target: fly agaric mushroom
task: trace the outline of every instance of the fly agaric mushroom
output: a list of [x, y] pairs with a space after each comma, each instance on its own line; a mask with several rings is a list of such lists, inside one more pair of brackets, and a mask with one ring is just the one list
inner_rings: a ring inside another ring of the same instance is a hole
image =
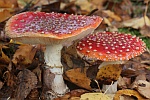
[[120, 64], [125, 62], [123, 61], [126, 61], [139, 55], [145, 51], [146, 50], [146, 46], [144, 42], [140, 39], [134, 36], [129, 35], [131, 34], [126, 34], [115, 32], [97, 32], [99, 33], [92, 34], [84, 38], [77, 43], [77, 48], [76, 46], [77, 52], [80, 56], [83, 56], [89, 59], [89, 58], [94, 59], [105, 61], [99, 66], [99, 68], [108, 64]]
[[67, 89], [67, 87], [65, 84], [62, 76], [63, 72], [63, 68], [61, 62], [61, 50], [64, 45], [69, 44], [75, 40], [79, 39], [89, 34], [94, 31], [94, 29], [98, 27], [102, 20], [103, 19], [98, 16], [91, 16], [77, 15], [73, 15], [57, 13], [51, 12], [53, 13], [37, 12], [25, 12], [16, 15], [12, 17], [7, 21], [5, 29], [6, 33], [7, 36], [11, 38], [15, 41], [18, 41], [23, 43], [32, 44], [42, 44], [46, 45], [46, 49], [44, 52], [45, 62], [48, 67], [48, 70], [55, 75], [55, 76], [51, 84], [51, 87], [53, 91], [60, 95], [65, 93]]

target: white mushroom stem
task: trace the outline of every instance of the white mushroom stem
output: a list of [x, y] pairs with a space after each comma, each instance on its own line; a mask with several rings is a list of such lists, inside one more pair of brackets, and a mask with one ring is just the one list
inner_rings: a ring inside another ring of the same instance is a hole
[[51, 89], [56, 93], [60, 95], [61, 95], [65, 94], [68, 89], [68, 88], [64, 82], [62, 74], [63, 74], [63, 67], [61, 63], [61, 50], [63, 46], [61, 45], [63, 44], [55, 44], [53, 45], [48, 45], [47, 44], [46, 49], [44, 53], [45, 61], [47, 66], [49, 66], [50, 73], [51, 72], [54, 76], [54, 78], [51, 83]]

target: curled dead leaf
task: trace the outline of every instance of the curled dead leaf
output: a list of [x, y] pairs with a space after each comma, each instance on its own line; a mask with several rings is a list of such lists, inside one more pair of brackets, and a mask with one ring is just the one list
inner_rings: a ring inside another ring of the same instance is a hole
[[140, 28], [140, 33], [144, 36], [150, 37], [150, 26], [144, 25], [144, 26]]
[[[39, 2], [39, 0], [33, 0], [31, 1], [31, 0], [17, 0], [18, 6], [23, 9], [28, 3], [31, 3], [31, 4], [36, 4], [37, 2]], [[41, 1], [41, 0], [40, 1]]]
[[8, 9], [0, 8], [0, 22], [2, 22], [6, 20], [7, 19], [12, 16], [12, 9]]
[[114, 81], [118, 80], [122, 70], [122, 67], [118, 64], [116, 64], [112, 65], [114, 64], [110, 64], [105, 66], [104, 66], [100, 68], [97, 74], [96, 79], [97, 80], [104, 84], [109, 84], [107, 85], [111, 84], [112, 81]]
[[[150, 26], [150, 19], [146, 16], [144, 17], [139, 18], [135, 18], [128, 20], [127, 20], [123, 22], [122, 22], [121, 26], [124, 27], [131, 27], [137, 29], [141, 28], [145, 25]], [[145, 22], [146, 22], [146, 23], [145, 24]]]
[[149, 94], [150, 90], [150, 82], [148, 82], [145, 80], [136, 80], [138, 81], [134, 82], [133, 88], [135, 88], [140, 94], [149, 99], [150, 99], [150, 92]]
[[109, 10], [104, 10], [101, 12], [107, 15], [107, 16], [115, 20], [116, 21], [121, 21], [121, 17], [117, 15], [113, 12]]
[[1, 55], [0, 59], [0, 63], [7, 64], [11, 63], [10, 62], [10, 58], [5, 54], [4, 53], [1, 49], [0, 51]]
[[82, 69], [80, 68], [75, 68], [77, 69], [72, 69], [65, 72], [65, 75], [68, 77], [66, 79], [71, 82], [75, 84], [80, 87], [84, 88], [88, 90], [92, 90], [92, 88], [90, 86], [91, 80], [87, 77], [85, 73], [86, 73], [86, 69], [84, 69], [84, 72], [81, 72]]
[[27, 96], [31, 91], [31, 90], [35, 88], [37, 83], [37, 78], [35, 74], [29, 70], [27, 69], [23, 69], [25, 70], [20, 71], [18, 75], [18, 83], [19, 83], [17, 87], [16, 94], [15, 95], [18, 100], [22, 100], [27, 97]]
[[21, 63], [25, 65], [27, 64], [31, 64], [37, 50], [37, 48], [31, 45], [25, 44], [22, 45], [21, 46], [20, 44], [19, 49], [17, 49], [13, 57], [12, 62], [15, 64]]
[[3, 86], [4, 84], [1, 80], [0, 83], [0, 90]]
[[114, 100], [120, 100], [120, 96], [124, 95], [133, 96], [137, 98], [139, 99], [137, 100], [141, 100], [146, 99], [140, 95], [137, 91], [128, 89], [123, 89], [125, 90], [121, 90], [117, 91], [114, 97]]
[[88, 93], [89, 91], [82, 89], [74, 89], [76, 90], [72, 90], [64, 95], [64, 96], [57, 98], [53, 99], [56, 100], [80, 100], [80, 96], [85, 93]]
[[17, 0], [0, 0], [0, 8], [12, 8], [17, 7]]
[[96, 6], [91, 3], [87, 0], [76, 0], [75, 4], [81, 7], [81, 10], [84, 10], [88, 12], [88, 13], [97, 8], [96, 7]]

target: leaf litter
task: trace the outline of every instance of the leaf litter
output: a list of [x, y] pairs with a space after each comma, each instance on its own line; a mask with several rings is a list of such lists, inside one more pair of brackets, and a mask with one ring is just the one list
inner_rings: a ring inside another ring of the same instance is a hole
[[[34, 0], [31, 3], [30, 0], [1, 0], [0, 3], [0, 41], [1, 45], [0, 60], [0, 98], [6, 98], [31, 99], [33, 98], [45, 100], [45, 96], [44, 94], [48, 89], [44, 89], [45, 85], [42, 81], [44, 72], [43, 71], [44, 60], [43, 59], [43, 54], [44, 46], [35, 46], [23, 44], [17, 44], [13, 41], [14, 42], [9, 42], [9, 38], [4, 36], [4, 30], [5, 22], [13, 15], [25, 11], [40, 11], [51, 12], [53, 11], [63, 13], [93, 15], [97, 15], [103, 17], [104, 19], [103, 23], [98, 27], [96, 31], [118, 31], [118, 28], [132, 28], [138, 30], [140, 33], [140, 38], [145, 37], [148, 39], [150, 38], [149, 32], [150, 28], [150, 21], [149, 0], [140, 1], [128, 0], [113, 0], [115, 1], [107, 0], [83, 0], [86, 2], [82, 2], [79, 0], [66, 0], [51, 2], [51, 0]], [[62, 62], [65, 70], [64, 79], [71, 83], [70, 92], [66, 93], [64, 96], [56, 98], [56, 100], [79, 100], [84, 97], [81, 95], [85, 94], [87, 98], [93, 99], [95, 95], [99, 95], [99, 99], [106, 94], [101, 93], [101, 85], [103, 81], [104, 83], [104, 78], [110, 82], [117, 80], [118, 82], [118, 91], [110, 98], [114, 98], [114, 100], [122, 100], [122, 98], [134, 100], [134, 98], [142, 99], [146, 99], [150, 98], [149, 92], [150, 90], [150, 53], [146, 52], [141, 55], [130, 60], [126, 63], [120, 66], [119, 70], [113, 69], [114, 64], [105, 68], [108, 70], [98, 70], [99, 61], [90, 61], [83, 58], [78, 57], [75, 48], [75, 44], [69, 47], [62, 50]], [[141, 8], [141, 12], [136, 5], [137, 4]], [[78, 85], [72, 89], [73, 84]], [[110, 75], [114, 72], [116, 76]], [[86, 94], [84, 93], [94, 93], [92, 94]]]

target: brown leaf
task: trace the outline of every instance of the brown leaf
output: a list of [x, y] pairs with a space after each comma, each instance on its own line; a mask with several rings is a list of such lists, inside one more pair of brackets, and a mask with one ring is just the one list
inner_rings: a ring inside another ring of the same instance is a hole
[[141, 28], [140, 29], [140, 33], [144, 36], [150, 37], [150, 26], [145, 25]]
[[150, 90], [150, 82], [148, 82], [145, 80], [139, 80], [135, 82], [134, 83], [133, 89], [134, 87], [140, 94], [149, 99], [150, 99], [150, 92], [149, 94]]
[[10, 58], [5, 54], [4, 53], [1, 49], [0, 52], [1, 52], [0, 63], [7, 64], [11, 63], [10, 62]]
[[17, 7], [17, 0], [0, 0], [0, 8], [12, 8]]
[[92, 11], [94, 9], [96, 9], [96, 6], [92, 4], [87, 0], [76, 0], [75, 4], [81, 7], [81, 10], [87, 11], [88, 13]]
[[1, 80], [0, 83], [0, 90], [3, 86], [4, 84]]
[[116, 21], [121, 21], [121, 17], [117, 15], [113, 12], [109, 10], [104, 10], [101, 12], [107, 15], [107, 16], [115, 20]]
[[5, 71], [3, 75], [4, 79], [7, 84], [7, 86], [12, 87], [15, 85], [16, 85], [16, 76], [12, 73], [9, 71]]
[[53, 99], [56, 100], [69, 100], [67, 99], [72, 100], [80, 100], [80, 98], [79, 98], [82, 94], [86, 93], [90, 92], [89, 91], [82, 89], [74, 89], [76, 90], [72, 90], [64, 95], [64, 96], [57, 98]]
[[[31, 2], [31, 4], [35, 4], [40, 1], [39, 0], [32, 0], [32, 3], [31, 0], [17, 0], [18, 6], [22, 9], [25, 7], [27, 4]], [[40, 0], [41, 1], [41, 0]]]
[[[141, 28], [146, 24], [148, 26], [150, 26], [150, 19], [146, 16], [144, 17], [139, 18], [135, 18], [128, 20], [124, 21], [120, 24], [123, 24], [120, 26], [127, 27], [131, 27], [137, 29]], [[146, 22], [146, 23], [145, 24], [145, 22]]]
[[31, 45], [25, 44], [22, 45], [21, 46], [20, 44], [19, 49], [17, 49], [13, 57], [12, 61], [15, 65], [16, 64], [20, 63], [25, 65], [30, 64], [31, 64], [37, 50], [37, 48]]
[[112, 80], [113, 81], [119, 80], [118, 79], [122, 70], [122, 67], [118, 64], [116, 64], [112, 65], [114, 64], [110, 64], [105, 66], [104, 66], [100, 68], [97, 74], [96, 78], [99, 82], [100, 80], [100, 83], [107, 84], [107, 85], [111, 84]]
[[120, 76], [118, 80], [118, 88], [121, 89], [127, 89], [128, 87], [131, 83], [131, 78], [122, 77]]
[[123, 89], [125, 90], [121, 90], [117, 91], [114, 97], [114, 100], [120, 100], [120, 96], [124, 95], [133, 96], [137, 98], [139, 99], [137, 100], [143, 100], [145, 98], [141, 96], [137, 91], [128, 89]]
[[7, 9], [1, 8], [0, 11], [0, 22], [2, 22], [6, 20], [7, 19], [12, 16], [11, 12], [13, 11], [11, 9]]
[[27, 100], [39, 100], [39, 92], [37, 88], [36, 88], [32, 89], [32, 90], [29, 95], [28, 94]]
[[37, 83], [37, 78], [34, 73], [27, 69], [23, 69], [25, 70], [20, 71], [17, 77], [18, 77], [18, 85], [16, 89], [16, 94], [15, 95], [16, 99], [21, 100], [22, 100], [27, 97], [27, 96], [31, 91], [31, 90], [35, 88]]
[[70, 81], [80, 87], [90, 90], [92, 90], [92, 88], [90, 86], [91, 80], [87, 77], [85, 73], [86, 73], [86, 69], [84, 69], [84, 72], [81, 72], [81, 68], [75, 68], [77, 69], [72, 69], [65, 72], [66, 77], [67, 75], [68, 81]]
[[98, 9], [103, 9], [104, 7], [103, 8], [104, 3], [108, 0], [89, 0], [89, 2], [96, 6]]

